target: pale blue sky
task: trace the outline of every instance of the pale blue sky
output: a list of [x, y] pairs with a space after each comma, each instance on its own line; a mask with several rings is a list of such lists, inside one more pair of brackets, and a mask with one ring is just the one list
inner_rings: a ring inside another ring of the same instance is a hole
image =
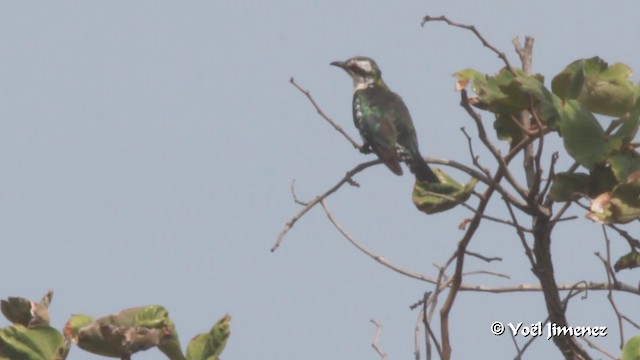
[[[376, 58], [388, 84], [404, 98], [413, 115], [423, 154], [470, 162], [460, 127], [473, 128], [453, 89], [453, 72], [469, 67], [493, 74], [503, 64], [468, 32], [435, 22], [420, 28], [423, 15], [447, 15], [457, 21], [473, 24], [517, 64], [510, 40], [515, 36], [535, 36], [534, 70], [550, 78], [574, 59], [596, 55], [640, 69], [637, 45], [640, 3], [636, 1], [499, 1], [279, 1], [101, 1], [3, 2], [0, 8], [0, 236], [3, 242], [1, 298], [18, 295], [38, 300], [50, 287], [55, 291], [51, 312], [54, 326], [60, 329], [73, 312], [103, 316], [127, 307], [158, 303], [169, 309], [184, 346], [194, 334], [205, 331], [226, 312], [232, 315], [232, 335], [223, 359], [378, 359], [370, 346], [374, 332], [371, 317], [384, 324], [381, 345], [393, 360], [412, 358], [415, 313], [408, 308], [433, 286], [395, 274], [355, 250], [337, 233], [318, 208], [299, 221], [276, 253], [268, 252], [284, 223], [300, 209], [291, 200], [289, 186], [295, 177], [299, 196], [307, 200], [328, 188], [355, 164], [370, 159], [356, 152], [316, 114], [306, 99], [287, 82], [291, 76], [311, 91], [324, 110], [356, 137], [351, 118], [351, 81], [328, 62], [363, 54]], [[414, 271], [435, 275], [434, 263], [443, 264], [462, 234], [456, 227], [470, 213], [461, 208], [430, 217], [417, 212], [410, 201], [412, 178], [395, 176], [381, 165], [357, 176], [362, 188], [344, 188], [328, 201], [341, 223], [368, 248]], [[510, 338], [490, 335], [489, 326], [493, 320], [535, 322], [545, 318], [541, 294], [459, 294], [452, 316], [454, 358], [513, 358], [515, 352]], [[600, 226], [581, 218], [559, 227], [553, 245], [559, 283], [572, 283], [582, 279], [604, 281], [605, 273], [592, 252], [603, 249]], [[470, 248], [486, 255], [504, 257], [502, 264], [468, 261], [468, 270], [486, 269], [512, 274], [511, 280], [477, 276], [468, 280], [496, 286], [536, 281], [512, 229], [484, 222]], [[609, 325], [613, 334], [597, 343], [615, 352], [617, 337], [616, 324], [604, 293], [590, 293], [587, 301], [574, 300], [568, 314], [574, 325]], [[529, 358], [560, 358], [553, 344], [539, 339], [528, 352]], [[618, 294], [622, 308], [637, 321], [637, 306]], [[99, 359], [74, 347], [68, 359]], [[637, 272], [625, 272], [619, 278], [635, 285]], [[134, 358], [157, 359], [161, 354], [154, 349]], [[618, 240], [612, 248], [619, 256], [628, 248]], [[493, 206], [493, 214], [502, 214], [502, 206]]]

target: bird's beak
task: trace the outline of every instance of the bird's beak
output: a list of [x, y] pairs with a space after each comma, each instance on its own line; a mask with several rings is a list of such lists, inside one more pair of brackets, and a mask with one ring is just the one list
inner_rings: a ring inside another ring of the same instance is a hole
[[334, 61], [330, 63], [330, 65], [339, 67], [343, 69], [346, 69], [346, 63], [342, 61]]

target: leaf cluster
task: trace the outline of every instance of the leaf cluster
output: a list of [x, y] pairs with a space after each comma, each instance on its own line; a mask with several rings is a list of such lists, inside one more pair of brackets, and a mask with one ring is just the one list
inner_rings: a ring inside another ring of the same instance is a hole
[[164, 307], [156, 305], [124, 309], [118, 313], [97, 318], [82, 314], [73, 315], [66, 324], [62, 333], [56, 329], [49, 326], [48, 306], [54, 294], [50, 290], [39, 303], [18, 297], [11, 297], [1, 302], [2, 314], [13, 324], [0, 330], [0, 360], [8, 359], [42, 360], [65, 360], [73, 343], [85, 351], [99, 355], [124, 359], [129, 359], [134, 353], [156, 347], [171, 360], [218, 360], [230, 335], [230, 315], [225, 315], [206, 333], [196, 335], [187, 346], [186, 358], [182, 351], [175, 326]]
[[[561, 136], [566, 151], [584, 171], [569, 171], [556, 174], [549, 196], [551, 200], [559, 202], [571, 201], [583, 196], [594, 200], [588, 217], [602, 223], [626, 223], [640, 217], [640, 180], [640, 157], [633, 142], [640, 123], [640, 84], [634, 85], [629, 79], [632, 70], [626, 65], [619, 63], [610, 66], [598, 57], [575, 60], [551, 80], [551, 90], [544, 85], [544, 78], [539, 74], [528, 76], [518, 69], [504, 68], [497, 74], [489, 76], [472, 69], [465, 69], [454, 74], [459, 89], [470, 86], [475, 94], [470, 100], [475, 107], [492, 112], [495, 116], [494, 127], [498, 138], [510, 142], [512, 147], [521, 142], [527, 134], [543, 134], [554, 132]], [[535, 121], [529, 127], [524, 129], [517, 119], [522, 111], [530, 111]], [[606, 130], [601, 123], [608, 123]]]

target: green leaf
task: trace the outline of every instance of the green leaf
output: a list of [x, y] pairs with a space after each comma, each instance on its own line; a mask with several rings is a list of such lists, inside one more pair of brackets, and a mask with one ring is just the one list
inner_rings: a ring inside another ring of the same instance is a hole
[[617, 153], [610, 156], [608, 160], [614, 175], [619, 182], [626, 182], [629, 176], [640, 169], [640, 159], [633, 154], [625, 153]]
[[513, 115], [509, 114], [496, 114], [496, 119], [493, 124], [495, 131], [496, 129], [497, 137], [501, 140], [505, 140], [514, 145], [519, 143], [524, 137], [523, 131], [521, 129], [516, 123]]
[[545, 87], [541, 76], [519, 76], [515, 81], [522, 91], [534, 97], [538, 102], [536, 108], [543, 122], [552, 130], [557, 130], [561, 119], [561, 115], [562, 101]]
[[60, 332], [53, 328], [48, 326], [42, 326], [35, 328], [30, 328], [20, 325], [15, 325], [0, 330], [0, 359], [48, 360], [54, 359], [59, 360], [65, 359], [68, 352], [68, 344], [66, 344], [64, 338]]
[[83, 314], [73, 316], [67, 323], [64, 330], [65, 336], [86, 351], [99, 355], [115, 357], [128, 356], [139, 351], [147, 350], [152, 347], [157, 347], [172, 360], [186, 360], [181, 350], [174, 324], [168, 316], [167, 310], [161, 306], [151, 305], [151, 306], [129, 308], [115, 314], [95, 319]]
[[549, 193], [549, 197], [553, 200], [559, 202], [564, 202], [573, 200], [581, 196], [585, 196], [594, 198], [603, 193], [611, 191], [619, 183], [610, 168], [605, 166], [598, 166], [588, 174], [582, 173], [569, 173], [565, 172], [557, 174]]
[[571, 78], [568, 93], [566, 99], [575, 99], [579, 97], [585, 84], [586, 76], [584, 66], [584, 61], [579, 61], [578, 65], [576, 70]]
[[216, 323], [208, 333], [200, 334], [197, 335], [188, 343], [186, 355], [188, 360], [218, 360], [220, 355], [222, 352], [230, 335], [230, 323], [231, 317], [226, 315]]
[[640, 217], [640, 182], [637, 178], [635, 181], [618, 185], [612, 190], [611, 206], [613, 217], [612, 222], [621, 224], [632, 221]]
[[610, 149], [607, 143], [604, 130], [593, 115], [581, 104], [575, 100], [568, 100], [562, 108], [561, 116], [560, 129], [565, 148], [570, 155], [581, 165], [590, 170], [593, 169], [596, 164], [603, 163], [606, 159]]
[[622, 355], [622, 360], [640, 360], [640, 336], [634, 336], [628, 340], [625, 344], [623, 348]]
[[[497, 75], [487, 78], [486, 82], [480, 89], [479, 94], [481, 101], [488, 104], [489, 110], [497, 114], [515, 114], [527, 108], [528, 104], [528, 100], [526, 94], [522, 92], [518, 85], [514, 86], [516, 77], [504, 67]], [[516, 74], [526, 77], [521, 70], [516, 69]]]
[[603, 193], [593, 200], [587, 217], [595, 221], [605, 224], [624, 224], [640, 218], [640, 177], [631, 177], [630, 181], [615, 186], [611, 192]]
[[[515, 80], [515, 75], [504, 67], [498, 74], [491, 76], [487, 76], [473, 69], [465, 69], [453, 74], [459, 80], [456, 84], [456, 89], [460, 90], [468, 86], [471, 81], [472, 89], [477, 96], [470, 97], [470, 103], [476, 107], [484, 110], [488, 110], [497, 114], [513, 114], [523, 110], [527, 105], [527, 100], [522, 92], [515, 92], [504, 89]], [[519, 69], [513, 69], [518, 74], [525, 74]]]
[[570, 64], [552, 80], [552, 89], [554, 93], [564, 100], [575, 99], [582, 103], [592, 112], [612, 116], [621, 116], [632, 109], [636, 103], [638, 94], [634, 85], [629, 79], [632, 70], [626, 65], [619, 63], [610, 66], [597, 56], [589, 59], [579, 59]]
[[622, 123], [620, 127], [616, 131], [612, 137], [612, 141], [616, 143], [610, 147], [618, 150], [622, 150], [630, 144], [636, 136], [640, 122], [640, 110], [635, 110], [630, 113], [622, 117], [620, 120]]
[[430, 214], [446, 211], [467, 200], [471, 194], [478, 180], [473, 178], [465, 185], [458, 183], [441, 170], [436, 168], [434, 171], [442, 183], [425, 183], [416, 181], [414, 186], [412, 198], [415, 206], [421, 211]]
[[635, 268], [640, 267], [640, 253], [636, 252], [637, 251], [633, 251], [623, 256], [615, 262], [614, 269], [617, 273], [618, 272], [623, 269], [631, 269]]
[[85, 314], [75, 314], [67, 322], [64, 328], [65, 337], [82, 349], [91, 353], [111, 357], [119, 357], [123, 354], [118, 347], [110, 344], [105, 344], [105, 340], [103, 334], [101, 333], [99, 324], [95, 322], [95, 319]]
[[555, 94], [564, 100], [575, 99], [579, 96], [584, 86], [586, 76], [584, 68], [585, 59], [579, 59], [570, 64], [560, 73], [552, 79], [551, 86], [553, 93]]
[[525, 75], [521, 69], [514, 69], [514, 74], [504, 67], [499, 73], [493, 76], [485, 76], [475, 70], [466, 69], [454, 74], [459, 80], [456, 86], [458, 90], [464, 88], [473, 80], [472, 88], [476, 95], [469, 98], [470, 103], [475, 107], [492, 112], [497, 116], [494, 125], [499, 139], [508, 141], [512, 144], [518, 143], [524, 135], [520, 127], [514, 123], [514, 119], [519, 117], [520, 112], [529, 108], [531, 96], [536, 100], [534, 104], [542, 121], [553, 130], [557, 129], [557, 124], [560, 118], [558, 110], [561, 106], [561, 100], [544, 87], [544, 77], [538, 74], [531, 76]]
[[133, 325], [138, 326], [149, 328], [161, 328], [174, 325], [168, 316], [168, 311], [164, 307], [157, 305], [151, 305], [143, 308], [133, 308], [127, 310], [132, 310], [132, 314], [135, 314], [133, 320]]
[[473, 69], [468, 68], [457, 72], [452, 75], [458, 79], [458, 81], [456, 84], [456, 90], [461, 90], [467, 87], [471, 82], [471, 88], [473, 92], [477, 94], [480, 88], [486, 79], [485, 75]]
[[553, 201], [562, 202], [570, 201], [576, 198], [576, 194], [586, 194], [588, 174], [580, 173], [565, 173], [558, 173], [550, 189], [549, 196]]

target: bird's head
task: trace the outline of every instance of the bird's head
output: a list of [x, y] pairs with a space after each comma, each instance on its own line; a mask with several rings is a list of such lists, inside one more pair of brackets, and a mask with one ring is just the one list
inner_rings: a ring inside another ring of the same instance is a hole
[[339, 67], [346, 71], [350, 75], [353, 80], [355, 89], [358, 90], [366, 88], [372, 84], [379, 85], [384, 85], [381, 76], [381, 72], [374, 60], [370, 58], [362, 56], [356, 56], [344, 61], [335, 61], [330, 63], [331, 65]]

